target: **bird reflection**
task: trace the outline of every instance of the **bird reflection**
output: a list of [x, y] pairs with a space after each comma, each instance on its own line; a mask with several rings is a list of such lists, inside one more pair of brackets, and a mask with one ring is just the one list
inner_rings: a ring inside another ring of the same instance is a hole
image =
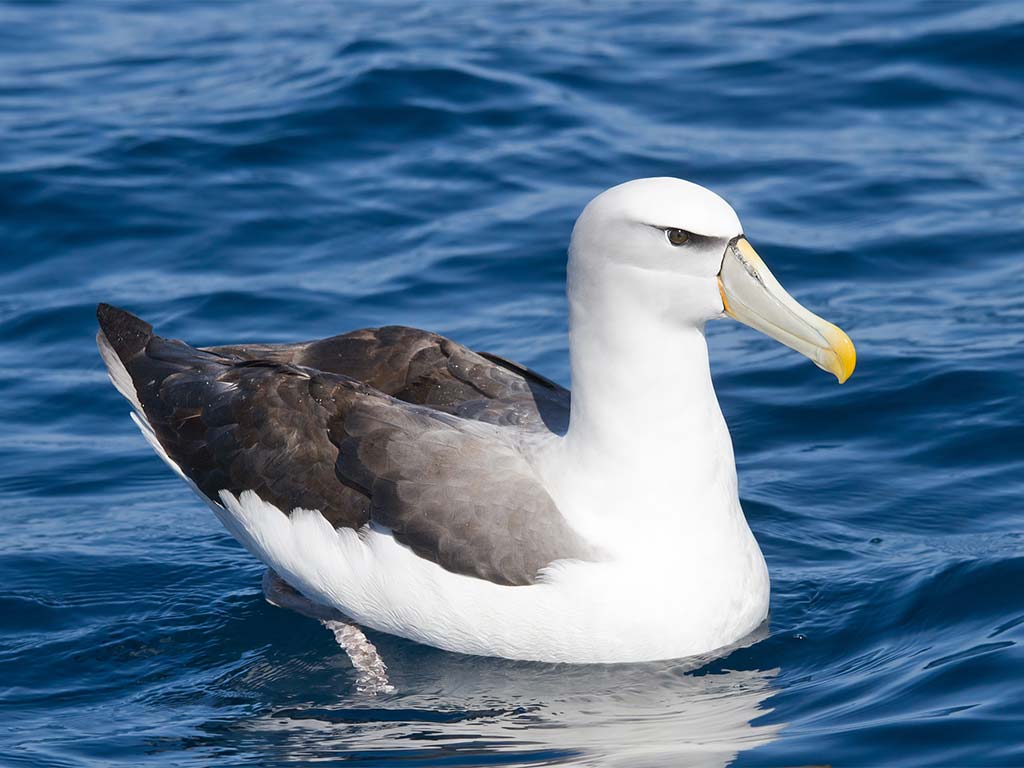
[[[456, 760], [462, 764], [500, 761], [638, 766], [676, 764], [723, 767], [744, 750], [772, 742], [786, 724], [752, 722], [771, 712], [765, 705], [778, 669], [702, 671], [709, 658], [625, 665], [553, 665], [450, 654], [372, 632], [395, 692], [373, 695], [353, 690], [352, 680], [358, 673], [348, 668], [349, 684], [340, 686], [340, 699], [276, 708], [235, 726], [261, 742], [261, 752], [272, 744], [291, 759], [320, 759], [359, 755], [367, 758]], [[275, 592], [270, 581], [270, 601], [322, 621], [338, 619], [300, 597]], [[752, 635], [743, 645], [760, 639]]]

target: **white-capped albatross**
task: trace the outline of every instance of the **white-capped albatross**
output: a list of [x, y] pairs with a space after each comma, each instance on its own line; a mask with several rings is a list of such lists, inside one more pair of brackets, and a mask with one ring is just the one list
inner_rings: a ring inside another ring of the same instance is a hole
[[655, 178], [631, 181], [604, 192], [587, 205], [572, 231], [568, 271], [572, 393], [527, 368], [422, 330], [397, 326], [359, 330], [315, 342], [198, 348], [154, 335], [151, 326], [123, 310], [100, 305], [98, 343], [115, 385], [136, 409], [134, 418], [159, 454], [207, 501], [233, 536], [298, 592], [368, 627], [454, 652], [553, 662], [625, 662], [684, 657], [731, 645], [764, 622], [770, 601], [766, 564], [740, 508], [731, 440], [712, 386], [704, 329], [706, 321], [728, 315], [792, 347], [844, 382], [855, 366], [854, 347], [844, 332], [803, 308], [784, 291], [747, 241], [734, 210], [717, 194], [681, 179]]

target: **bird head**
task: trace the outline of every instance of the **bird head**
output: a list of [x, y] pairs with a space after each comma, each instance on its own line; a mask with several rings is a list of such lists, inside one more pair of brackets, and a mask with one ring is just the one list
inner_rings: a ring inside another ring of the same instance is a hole
[[755, 329], [810, 358], [817, 366], [834, 374], [841, 384], [849, 378], [856, 364], [855, 347], [845, 332], [803, 307], [782, 287], [744, 235], [737, 213], [724, 199], [704, 187], [676, 178], [650, 178], [631, 181], [603, 192], [587, 205], [574, 227], [570, 253], [570, 291], [587, 291], [591, 284], [600, 285], [602, 301], [632, 302], [640, 312], [655, 313], [666, 322], [703, 327], [707, 320], [728, 316]]

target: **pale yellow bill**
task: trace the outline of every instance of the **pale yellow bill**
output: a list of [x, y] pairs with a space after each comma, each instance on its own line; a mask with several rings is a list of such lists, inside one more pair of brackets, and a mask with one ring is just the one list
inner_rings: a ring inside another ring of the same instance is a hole
[[718, 280], [724, 308], [729, 316], [760, 331], [809, 358], [819, 367], [834, 374], [840, 383], [845, 382], [853, 372], [856, 362], [856, 350], [848, 335], [839, 328], [804, 308], [785, 291], [746, 239], [742, 236], [728, 246]]

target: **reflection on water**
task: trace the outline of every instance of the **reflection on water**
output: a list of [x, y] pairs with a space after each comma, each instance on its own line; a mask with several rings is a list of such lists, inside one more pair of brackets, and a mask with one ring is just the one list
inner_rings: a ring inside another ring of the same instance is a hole
[[[253, 747], [269, 738], [281, 754], [295, 759], [386, 752], [387, 756], [459, 761], [501, 753], [502, 761], [554, 759], [585, 762], [596, 759], [607, 765], [662, 765], [675, 759], [686, 765], [724, 766], [742, 750], [771, 742], [785, 724], [752, 724], [771, 710], [763, 706], [778, 670], [728, 670], [701, 672], [712, 657], [631, 665], [553, 665], [480, 658], [427, 650], [398, 639], [377, 634], [396, 689], [392, 695], [357, 682], [361, 695], [270, 710], [229, 725], [236, 739]], [[341, 614], [308, 601], [267, 571], [263, 591], [269, 603], [321, 622], [342, 620]], [[737, 646], [720, 650], [715, 659], [765, 638], [764, 626]], [[367, 672], [362, 658], [353, 658], [352, 676], [363, 682]], [[427, 663], [415, 656], [427, 652]]]
[[500, 754], [503, 762], [554, 760], [585, 763], [600, 759], [602, 765], [666, 765], [725, 766], [741, 751], [773, 741], [785, 725], [753, 723], [770, 710], [763, 706], [778, 670], [693, 674], [672, 663], [617, 666], [556, 666], [506, 662], [445, 654], [430, 658], [433, 663], [406, 670], [391, 661], [399, 693], [358, 702], [349, 697], [332, 705], [278, 709], [232, 725], [241, 743], [265, 744], [268, 733], [279, 754], [298, 759], [383, 752], [379, 757], [415, 757], [445, 762]]
[[270, 604], [284, 609], [288, 609], [317, 620], [331, 632], [339, 646], [349, 658], [357, 674], [356, 692], [374, 695], [393, 692], [394, 688], [388, 678], [386, 665], [376, 648], [357, 625], [339, 611], [320, 605], [306, 598], [280, 578], [273, 570], [268, 568], [265, 572], [262, 581], [264, 597]]

